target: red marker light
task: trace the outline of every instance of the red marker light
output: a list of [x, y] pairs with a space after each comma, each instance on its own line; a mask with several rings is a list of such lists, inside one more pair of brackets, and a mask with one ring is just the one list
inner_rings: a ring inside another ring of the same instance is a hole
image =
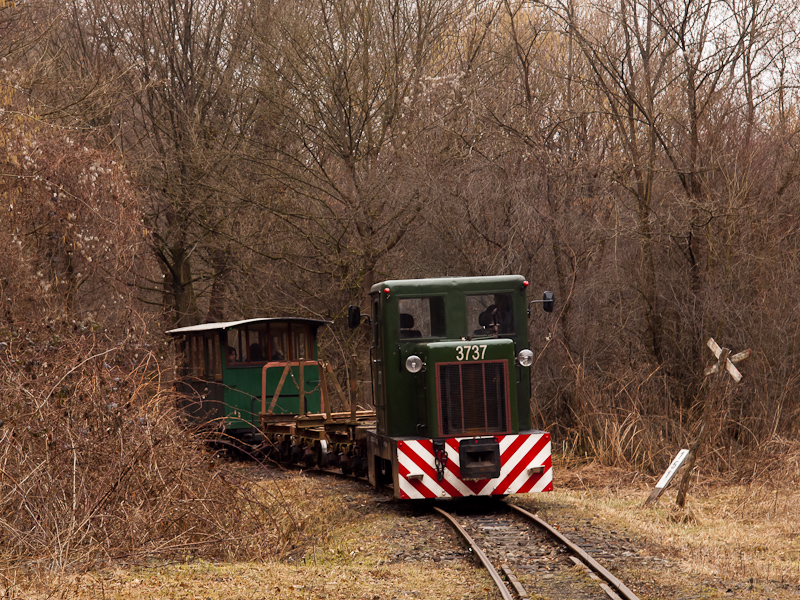
[[384, 291], [385, 295], [388, 297], [390, 293], [390, 289], [389, 287], [385, 287], [383, 291]]
[[522, 287], [527, 287], [529, 286], [529, 282], [526, 280], [524, 280], [522, 285], [524, 286]]

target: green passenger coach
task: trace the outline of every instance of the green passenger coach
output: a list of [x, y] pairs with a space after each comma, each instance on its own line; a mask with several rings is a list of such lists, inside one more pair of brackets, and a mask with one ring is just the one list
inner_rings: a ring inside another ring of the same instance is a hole
[[[329, 321], [301, 318], [260, 318], [245, 320], [204, 324], [174, 329], [167, 332], [175, 338], [178, 354], [178, 383], [184, 415], [197, 424], [209, 424], [247, 442], [260, 438], [259, 417], [264, 397], [271, 399], [279, 391], [271, 408], [274, 415], [316, 413], [321, 411], [320, 378], [317, 343], [317, 330]], [[298, 386], [301, 371], [304, 386]], [[288, 377], [282, 372], [288, 367]]]

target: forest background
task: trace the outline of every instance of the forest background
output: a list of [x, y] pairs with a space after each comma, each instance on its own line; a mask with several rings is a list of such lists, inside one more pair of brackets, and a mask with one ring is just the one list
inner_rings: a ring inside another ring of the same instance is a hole
[[[231, 513], [208, 508], [206, 500], [232, 482], [211, 476], [203, 448], [171, 411], [165, 329], [199, 322], [276, 315], [310, 316], [334, 320], [322, 349], [348, 381], [347, 358], [367, 340], [341, 326], [347, 305], [360, 303], [381, 278], [524, 274], [535, 291], [554, 289], [558, 305], [552, 317], [535, 311], [528, 325], [535, 354], [533, 407], [537, 425], [554, 433], [556, 451], [655, 473], [698, 432], [710, 336], [734, 352], [750, 348], [743, 381], [717, 402], [703, 467], [737, 479], [758, 477], [798, 441], [800, 430], [800, 87], [799, 7], [789, 0], [545, 0], [151, 0], [0, 0], [0, 246], [0, 386], [0, 522], [10, 557], [44, 556], [62, 566], [89, 561], [146, 547], [150, 553], [189, 544], [248, 553], [256, 527], [225, 546], [207, 527], [246, 527]], [[242, 512], [261, 505], [240, 489]]]

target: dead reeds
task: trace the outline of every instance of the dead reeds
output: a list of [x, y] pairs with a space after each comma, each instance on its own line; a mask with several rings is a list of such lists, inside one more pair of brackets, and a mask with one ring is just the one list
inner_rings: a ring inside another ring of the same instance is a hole
[[[624, 468], [653, 475], [661, 473], [680, 448], [688, 448], [695, 439], [702, 425], [703, 394], [709, 393], [707, 385], [700, 385], [695, 401], [686, 407], [670, 395], [671, 383], [668, 376], [658, 370], [635, 372], [630, 369], [622, 376], [585, 370], [574, 363], [570, 369], [570, 378], [559, 392], [561, 409], [556, 413], [552, 404], [545, 409], [539, 408], [538, 419], [543, 422], [551, 421], [555, 450], [567, 459], [584, 458], [605, 466]], [[706, 439], [697, 467], [706, 477], [724, 478], [733, 483], [745, 483], [766, 478], [784, 481], [797, 475], [796, 443], [791, 438], [777, 433], [768, 413], [762, 418], [749, 405], [759, 404], [752, 400], [753, 389], [730, 384], [711, 399], [713, 406]]]

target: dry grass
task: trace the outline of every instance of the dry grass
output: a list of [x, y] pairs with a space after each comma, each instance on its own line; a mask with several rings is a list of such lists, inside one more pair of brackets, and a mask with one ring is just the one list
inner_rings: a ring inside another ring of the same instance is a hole
[[669, 569], [657, 562], [628, 562], [618, 574], [621, 578], [638, 583], [644, 597], [725, 597], [767, 597], [790, 600], [800, 595], [800, 490], [797, 485], [800, 475], [796, 460], [799, 448], [784, 455], [783, 469], [771, 478], [762, 478], [743, 485], [712, 479], [694, 480], [686, 510], [679, 510], [675, 504], [675, 491], [669, 488], [652, 508], [641, 508], [655, 479], [642, 480], [635, 472], [603, 468], [596, 464], [574, 465], [569, 471], [561, 470], [555, 493], [520, 500], [539, 509], [545, 518], [561, 524], [573, 523], [579, 530], [582, 519], [589, 518], [636, 541], [640, 558], [655, 557], [669, 561]]
[[[303, 533], [288, 537], [278, 553], [261, 561], [215, 561], [186, 557], [179, 561], [149, 560], [81, 573], [38, 578], [33, 589], [18, 576], [12, 585], [19, 596], [73, 598], [207, 598], [248, 599], [272, 598], [337, 600], [407, 598], [464, 599], [495, 598], [481, 569], [468, 560], [437, 561], [430, 558], [430, 549], [459, 543], [446, 530], [421, 521], [420, 515], [406, 513], [394, 503], [377, 502], [368, 491], [354, 483], [344, 487], [325, 478], [312, 478], [290, 473], [277, 479], [251, 483], [256, 495], [279, 493]], [[629, 471], [604, 468], [596, 464], [568, 465], [558, 460], [556, 493], [514, 498], [563, 528], [581, 528], [588, 518], [613, 539], [629, 540], [636, 550], [633, 556], [608, 566], [644, 600], [715, 598], [768, 598], [790, 600], [800, 594], [800, 490], [764, 484], [732, 485], [708, 479], [693, 483], [687, 511], [673, 509], [675, 495], [669, 490], [653, 508], [641, 508], [653, 482]], [[287, 512], [280, 527], [293, 528]], [[411, 561], [397, 556], [399, 549], [414, 557]], [[239, 471], [252, 472], [252, 466], [238, 465]]]
[[[40, 575], [34, 580], [15, 579], [6, 584], [7, 590], [31, 598], [117, 599], [138, 597], [254, 599], [269, 598], [345, 600], [349, 599], [428, 598], [460, 600], [494, 598], [489, 578], [471, 561], [397, 560], [397, 551], [412, 551], [413, 544], [429, 542], [438, 533], [429, 529], [397, 535], [412, 522], [417, 526], [418, 519], [408, 515], [394, 504], [376, 503], [374, 495], [361, 484], [332, 482], [328, 479], [291, 473], [274, 480], [252, 483], [257, 495], [279, 487], [282, 501], [291, 506], [291, 512], [302, 532], [281, 548], [276, 556], [260, 561], [213, 561], [188, 557], [178, 561], [149, 560], [76, 574]], [[443, 546], [458, 545], [458, 540], [442, 522]], [[252, 472], [253, 467], [239, 465], [237, 469]]]
[[[788, 451], [797, 445], [796, 435], [792, 433], [798, 411], [785, 411], [777, 415], [764, 409], [758, 417], [749, 413], [750, 406], [761, 405], [764, 399], [755, 400], [750, 380], [734, 386], [725, 375], [718, 387], [711, 378], [704, 379], [693, 398], [681, 400], [670, 394], [674, 382], [658, 368], [650, 370], [644, 365], [640, 369], [622, 368], [610, 373], [588, 371], [578, 364], [572, 364], [569, 370], [568, 386], [560, 392], [567, 414], [553, 414], [553, 407], [535, 409], [535, 421], [552, 433], [556, 444], [554, 450], [569, 458], [592, 460], [606, 467], [623, 468], [651, 475], [663, 472], [673, 457], [675, 448], [688, 448], [697, 438], [702, 425], [703, 408], [707, 401], [713, 409], [702, 448], [704, 475], [721, 474], [729, 480], [745, 482], [771, 476], [773, 461], [782, 469]], [[787, 382], [786, 393], [791, 393]]]
[[470, 567], [445, 567], [437, 571], [435, 578], [431, 576], [430, 568], [422, 564], [404, 565], [399, 564], [369, 568], [336, 565], [296, 566], [272, 562], [259, 563], [216, 564], [197, 560], [191, 564], [132, 571], [117, 571], [73, 577], [50, 591], [55, 596], [77, 599], [104, 598], [111, 600], [141, 597], [170, 599], [203, 598], [239, 600], [281, 598], [292, 600], [324, 598], [328, 600], [355, 599], [425, 598], [445, 600], [474, 600], [494, 597], [489, 590], [490, 581], [480, 582]]

